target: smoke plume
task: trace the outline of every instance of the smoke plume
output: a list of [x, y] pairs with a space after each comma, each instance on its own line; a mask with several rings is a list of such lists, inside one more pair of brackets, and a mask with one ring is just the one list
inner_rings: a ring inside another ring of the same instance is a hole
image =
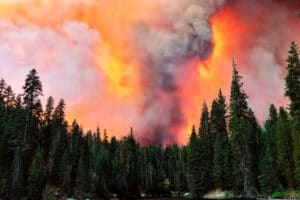
[[135, 134], [141, 143], [167, 144], [171, 142], [186, 143], [193, 124], [198, 125], [203, 101], [210, 103], [220, 89], [229, 97], [231, 73], [231, 58], [235, 58], [240, 72], [244, 77], [244, 87], [249, 97], [249, 102], [261, 123], [266, 119], [269, 104], [288, 105], [283, 95], [284, 85], [283, 78], [285, 74], [284, 61], [291, 41], [299, 42], [300, 22], [296, 15], [300, 10], [300, 3], [290, 0], [285, 1], [275, 0], [252, 1], [224, 0], [153, 0], [149, 1], [139, 0], [11, 0], [0, 2], [0, 76], [13, 86], [15, 92], [20, 93], [25, 76], [30, 69], [36, 67], [44, 84], [44, 103], [47, 95], [53, 95], [55, 99], [64, 98], [67, 103], [67, 118], [69, 122], [75, 118], [87, 129], [95, 129], [97, 125], [108, 130], [109, 135], [123, 136], [127, 134], [130, 126], [134, 126]]

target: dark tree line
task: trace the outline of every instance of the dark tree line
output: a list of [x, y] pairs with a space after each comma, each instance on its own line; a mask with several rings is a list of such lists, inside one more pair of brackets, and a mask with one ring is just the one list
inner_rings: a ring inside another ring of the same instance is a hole
[[120, 139], [114, 137], [108, 138], [106, 130], [101, 131], [98, 127], [95, 132], [89, 131], [84, 133], [82, 128], [75, 120], [69, 125], [65, 118], [65, 103], [62, 98], [56, 105], [53, 98], [49, 97], [44, 108], [41, 103], [42, 84], [37, 73], [33, 68], [27, 75], [23, 89], [24, 93], [20, 95], [15, 95], [10, 86], [1, 78], [0, 83], [0, 198], [15, 199], [22, 197], [35, 200], [44, 198], [51, 188], [56, 187], [64, 194], [71, 196], [81, 195], [100, 197], [105, 197], [115, 193], [121, 196], [138, 197], [142, 194], [150, 194], [154, 196], [167, 195], [190, 191], [194, 197], [200, 197], [211, 190], [218, 188], [231, 191], [245, 197], [267, 196], [276, 191], [281, 191], [289, 189], [299, 189], [300, 185], [300, 71], [299, 51], [297, 45], [292, 43], [287, 60], [287, 70], [285, 94], [291, 102], [288, 109], [281, 107], [277, 110], [274, 105], [270, 106], [268, 118], [261, 129], [247, 101], [247, 95], [243, 89], [242, 77], [238, 73], [237, 66], [233, 61], [233, 69], [229, 105], [226, 104], [226, 100], [220, 89], [209, 110], [207, 103], [203, 103], [199, 129], [192, 127], [189, 144], [181, 147], [175, 144], [171, 144], [164, 148], [159, 145], [140, 146], [136, 140], [132, 127], [128, 132], [127, 136]]
[[76, 192], [87, 195], [94, 195], [100, 197], [105, 197], [112, 193], [116, 193], [123, 196], [139, 196], [141, 192], [154, 195], [167, 194], [170, 190], [179, 191], [186, 190], [187, 153], [186, 148], [182, 148], [174, 144], [168, 146], [164, 149], [160, 146], [151, 146], [141, 147], [134, 137], [133, 129], [131, 128], [127, 136], [118, 140], [114, 137], [108, 139], [106, 129], [101, 133], [98, 127], [95, 132], [88, 131], [86, 134], [75, 120], [69, 125], [65, 119], [65, 103], [63, 99], [55, 105], [54, 99], [49, 96], [44, 110], [41, 104], [42, 86], [37, 73], [33, 68], [29, 73], [25, 81], [24, 94], [16, 96], [9, 85], [1, 78], [0, 85], [0, 198], [17, 199], [24, 197], [31, 199], [42, 199], [51, 186], [59, 188], [65, 195], [74, 196]]
[[259, 195], [267, 196], [276, 191], [295, 189], [299, 189], [300, 185], [300, 71], [299, 51], [297, 45], [293, 42], [288, 52], [287, 65], [287, 75], [285, 79], [285, 95], [289, 98], [290, 102], [288, 110], [282, 107], [277, 111], [274, 105], [270, 105], [269, 116], [262, 128], [259, 125], [252, 110], [248, 105], [247, 100], [247, 96], [243, 89], [242, 77], [238, 73], [235, 63], [233, 61], [233, 70], [229, 106], [227, 107], [225, 103], [225, 98], [220, 90], [218, 97], [213, 101], [210, 114], [209, 116], [207, 106], [204, 102], [201, 119], [200, 130], [197, 134], [193, 128], [188, 146], [188, 150], [189, 177], [192, 179], [190, 187], [196, 196], [201, 196], [210, 190], [215, 188], [219, 188], [233, 190], [236, 194], [240, 194], [245, 197], [255, 197]]

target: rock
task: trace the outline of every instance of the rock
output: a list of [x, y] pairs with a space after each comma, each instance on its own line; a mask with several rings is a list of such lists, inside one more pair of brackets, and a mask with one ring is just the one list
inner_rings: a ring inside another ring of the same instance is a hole
[[226, 197], [225, 192], [219, 189], [217, 189], [215, 190], [210, 192], [204, 195], [203, 198], [208, 199], [225, 199]]
[[183, 197], [187, 199], [192, 199], [193, 197], [192, 193], [188, 192], [186, 193], [185, 194], [184, 192]]

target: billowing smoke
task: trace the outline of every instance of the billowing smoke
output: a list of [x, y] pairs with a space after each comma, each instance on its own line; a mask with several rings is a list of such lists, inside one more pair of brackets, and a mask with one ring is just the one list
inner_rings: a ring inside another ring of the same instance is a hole
[[[142, 136], [147, 142], [160, 143], [164, 141], [173, 142], [177, 140], [176, 135], [180, 130], [180, 128], [186, 124], [185, 120], [180, 96], [178, 92], [178, 87], [183, 87], [184, 83], [178, 80], [182, 75], [181, 70], [186, 68], [186, 61], [192, 58], [196, 58], [200, 60], [206, 60], [211, 53], [213, 47], [212, 40], [212, 30], [208, 20], [213, 11], [221, 5], [221, 1], [206, 1], [206, 5], [203, 1], [184, 1], [170, 8], [166, 5], [161, 12], [166, 14], [167, 17], [161, 19], [160, 22], [164, 26], [155, 26], [145, 23], [140, 23], [135, 26], [133, 43], [136, 47], [138, 52], [142, 52], [141, 58], [141, 73], [145, 86], [143, 90], [144, 102], [141, 116], [143, 116], [139, 125], [141, 130], [146, 130], [148, 133]], [[207, 4], [211, 4], [209, 8]], [[189, 77], [185, 77], [187, 81]]]
[[235, 20], [237, 26], [240, 26], [240, 31], [238, 27], [231, 30], [234, 40], [239, 34], [241, 38], [232, 43], [240, 45], [236, 47], [231, 47], [232, 56], [236, 57], [239, 63], [239, 67], [244, 77], [244, 87], [249, 96], [249, 101], [257, 116], [261, 124], [267, 118], [269, 106], [271, 104], [286, 106], [288, 102], [284, 96], [284, 81], [287, 52], [292, 41], [299, 43], [300, 39], [299, 35], [300, 31], [300, 21], [297, 15], [300, 9], [300, 2], [291, 0], [283, 1], [278, 0], [250, 1], [229, 0], [223, 10], [227, 9], [233, 11], [235, 16], [240, 16]]
[[20, 93], [25, 74], [34, 66], [38, 71], [44, 84], [44, 99], [49, 95], [53, 95], [55, 99], [64, 98], [67, 103], [68, 120], [77, 119], [85, 129], [106, 128], [110, 135], [122, 136], [127, 134], [129, 127], [133, 125], [137, 137], [143, 143], [168, 143], [173, 142], [186, 143], [192, 124], [198, 125], [201, 105], [205, 99], [209, 104], [221, 87], [228, 98], [231, 74], [231, 60], [234, 56], [239, 68], [244, 77], [245, 89], [249, 96], [250, 103], [261, 122], [266, 118], [269, 104], [286, 105], [286, 101], [283, 97], [284, 60], [291, 40], [299, 41], [300, 21], [296, 16], [300, 9], [300, 3], [292, 0], [283, 1], [277, 0], [250, 1], [228, 0], [153, 0], [149, 1], [133, 0], [11, 0], [0, 2], [0, 75]]

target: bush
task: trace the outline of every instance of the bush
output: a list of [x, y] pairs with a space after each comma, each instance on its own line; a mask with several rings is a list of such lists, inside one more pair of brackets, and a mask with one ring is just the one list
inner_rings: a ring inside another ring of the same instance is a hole
[[178, 191], [171, 191], [171, 195], [174, 199], [175, 198], [180, 196], [180, 192]]
[[232, 198], [234, 196], [233, 192], [229, 191], [224, 191], [224, 194], [225, 198]]
[[56, 198], [52, 195], [48, 196], [47, 195], [47, 200], [56, 200]]
[[163, 186], [163, 191], [166, 192], [170, 191], [170, 183], [169, 179], [165, 179], [162, 186]]
[[281, 192], [275, 191], [277, 192], [273, 192], [271, 195], [272, 198], [274, 199], [279, 198], [283, 198], [284, 196]]

